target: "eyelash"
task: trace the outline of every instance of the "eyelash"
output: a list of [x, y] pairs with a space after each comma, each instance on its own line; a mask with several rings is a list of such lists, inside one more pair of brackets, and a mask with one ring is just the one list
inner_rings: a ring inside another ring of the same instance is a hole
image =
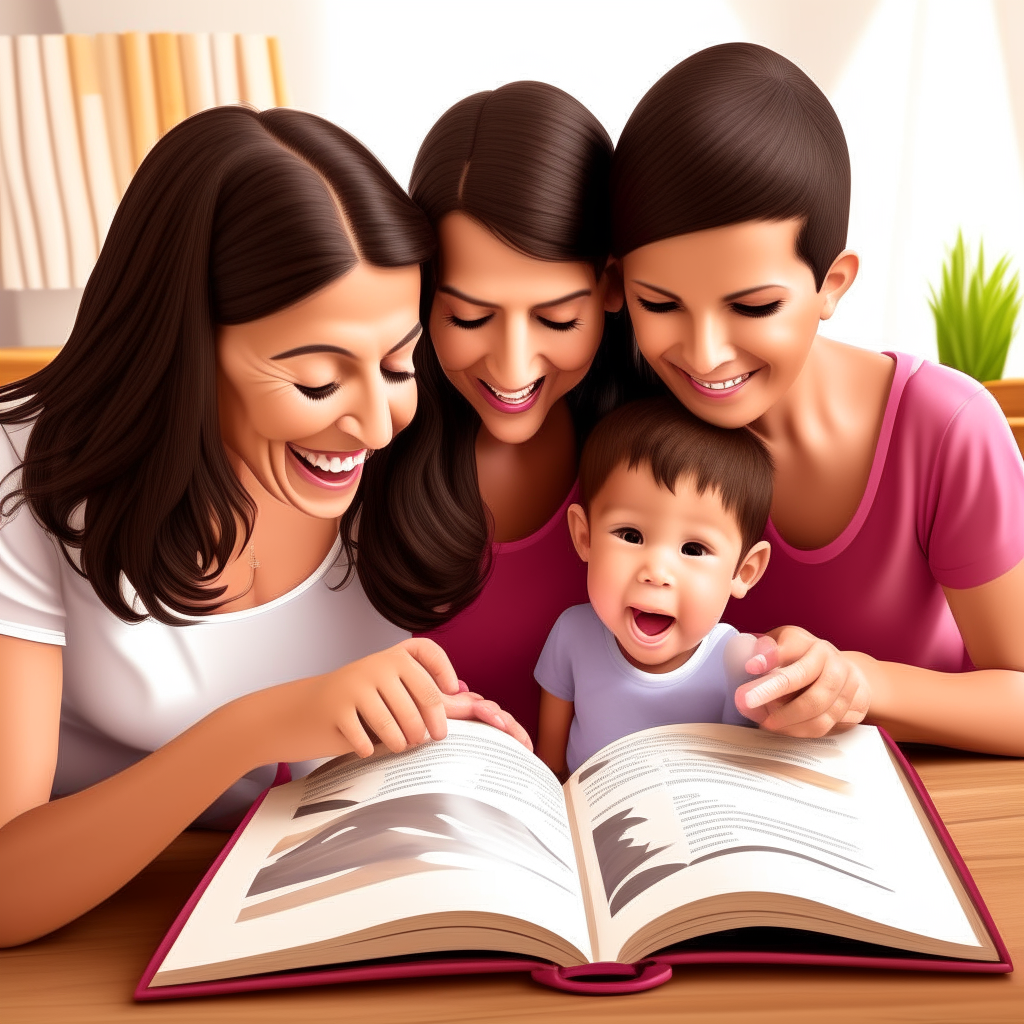
[[[335, 394], [342, 385], [336, 381], [319, 387], [309, 387], [295, 383], [294, 387], [302, 394], [309, 399], [315, 401], [325, 400]], [[404, 383], [415, 378], [415, 373], [411, 371], [394, 371], [381, 367], [380, 372], [385, 382], [389, 384], [397, 384]]]
[[464, 320], [454, 316], [454, 314], [449, 313], [444, 316], [445, 322], [450, 326], [457, 327], [466, 330], [471, 330], [479, 328], [483, 326], [493, 318], [494, 314], [489, 314], [481, 318], [474, 320]]
[[666, 313], [675, 311], [679, 309], [679, 304], [671, 300], [663, 302], [654, 302], [638, 296], [638, 300], [642, 308], [647, 311], [653, 313]]
[[733, 311], [743, 316], [753, 318], [758, 318], [770, 316], [777, 312], [782, 304], [782, 300], [777, 300], [763, 305], [748, 305], [737, 303], [732, 304]]
[[[684, 556], [691, 557], [700, 557], [706, 555], [708, 552], [704, 546], [697, 542], [687, 542], [681, 547], [681, 552]], [[686, 549], [697, 549], [695, 551]]]
[[[643, 536], [641, 531], [630, 527], [624, 527], [612, 531], [615, 536], [627, 543], [632, 544], [643, 544]], [[629, 534], [637, 538], [636, 540], [627, 539]]]
[[569, 321], [562, 322], [549, 320], [543, 317], [537, 316], [537, 320], [549, 329], [559, 332], [563, 332], [578, 329], [581, 322], [579, 318], [575, 318]]

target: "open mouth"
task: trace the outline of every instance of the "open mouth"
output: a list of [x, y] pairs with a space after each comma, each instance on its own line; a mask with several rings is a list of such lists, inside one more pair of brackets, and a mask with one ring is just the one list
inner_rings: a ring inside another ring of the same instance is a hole
[[485, 381], [481, 378], [477, 378], [481, 391], [486, 400], [493, 406], [504, 412], [521, 412], [531, 407], [539, 397], [545, 378], [540, 377], [525, 387], [512, 391], [507, 391]]
[[334, 487], [346, 486], [359, 476], [360, 469], [368, 454], [368, 449], [363, 449], [353, 452], [327, 452], [306, 449], [290, 443], [286, 446], [294, 459], [300, 474], [305, 478], [321, 486]]
[[704, 394], [718, 398], [733, 393], [743, 386], [755, 371], [750, 371], [729, 379], [717, 381], [709, 381], [698, 378], [690, 374], [686, 374], [694, 388]]
[[637, 628], [645, 636], [653, 638], [665, 633], [675, 623], [675, 618], [665, 614], [643, 611], [634, 607], [630, 609]]

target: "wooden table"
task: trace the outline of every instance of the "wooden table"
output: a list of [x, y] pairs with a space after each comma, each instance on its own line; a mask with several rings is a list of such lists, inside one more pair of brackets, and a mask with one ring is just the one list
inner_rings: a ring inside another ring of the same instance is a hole
[[1018, 967], [1017, 974], [990, 976], [915, 974], [907, 972], [738, 967], [678, 968], [672, 982], [652, 991], [620, 998], [590, 998], [559, 993], [534, 985], [527, 976], [484, 976], [343, 986], [135, 1005], [130, 996], [144, 967], [177, 912], [227, 837], [222, 834], [194, 831], [181, 836], [150, 867], [94, 911], [56, 933], [26, 946], [0, 951], [0, 1020], [4, 1022], [237, 1021], [350, 1021], [368, 1024], [431, 1022], [556, 1020], [561, 1024], [623, 1020], [649, 1021], [774, 1022], [781, 1024], [853, 1021], [971, 1022], [1024, 1022], [1024, 760], [980, 756], [924, 747], [907, 749], [969, 866]]

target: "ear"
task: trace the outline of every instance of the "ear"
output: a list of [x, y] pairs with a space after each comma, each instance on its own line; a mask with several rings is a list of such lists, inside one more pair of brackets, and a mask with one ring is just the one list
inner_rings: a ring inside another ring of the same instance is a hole
[[604, 310], [608, 312], [617, 312], [622, 309], [624, 302], [624, 291], [621, 261], [613, 257], [609, 257], [602, 275], [605, 283]]
[[735, 573], [731, 582], [731, 596], [741, 599], [760, 580], [768, 565], [770, 554], [770, 544], [766, 541], [760, 541], [751, 547], [742, 560]]
[[823, 300], [820, 320], [827, 320], [833, 315], [841, 298], [853, 284], [859, 270], [859, 257], [851, 250], [845, 250], [839, 254], [827, 273], [819, 293]]
[[585, 562], [589, 562], [590, 536], [589, 524], [586, 513], [581, 505], [573, 503], [569, 508], [567, 513], [568, 525], [573, 544], [581, 560]]

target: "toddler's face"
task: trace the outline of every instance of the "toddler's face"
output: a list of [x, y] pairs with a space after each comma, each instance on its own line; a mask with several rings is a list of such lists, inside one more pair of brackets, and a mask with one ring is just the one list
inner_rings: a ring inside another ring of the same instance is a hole
[[737, 573], [742, 547], [742, 535], [733, 514], [726, 512], [716, 491], [708, 490], [699, 496], [691, 480], [680, 478], [673, 493], [657, 483], [647, 465], [630, 470], [623, 464], [617, 467], [591, 502], [589, 519], [578, 504], [570, 509], [570, 526], [578, 552], [588, 563], [588, 592], [597, 615], [615, 637], [624, 655], [634, 666], [650, 672], [669, 672], [683, 664], [720, 619], [730, 596], [743, 596], [764, 570], [767, 546], [763, 542], [750, 551]]

